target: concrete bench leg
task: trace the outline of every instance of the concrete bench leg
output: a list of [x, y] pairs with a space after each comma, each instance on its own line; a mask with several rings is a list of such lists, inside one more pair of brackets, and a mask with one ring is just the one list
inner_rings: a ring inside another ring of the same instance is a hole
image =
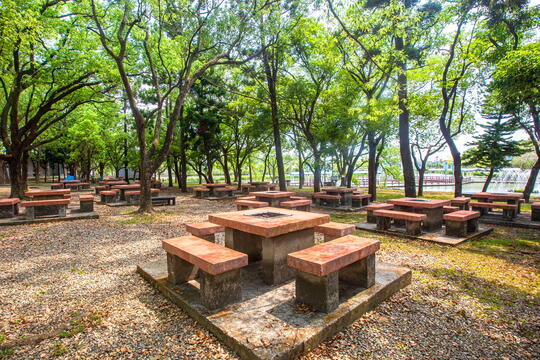
[[58, 215], [61, 217], [65, 217], [67, 214], [67, 205], [60, 205], [58, 209]]
[[471, 219], [467, 221], [467, 233], [474, 233], [478, 231], [478, 218], [474, 218], [476, 219]]
[[387, 217], [378, 216], [377, 218], [376, 216], [377, 229], [380, 230], [386, 230], [390, 229], [392, 219]]
[[377, 218], [373, 215], [373, 211], [371, 210], [367, 210], [367, 223], [377, 223]]
[[362, 206], [366, 206], [369, 205], [369, 198], [363, 198], [362, 200], [361, 198], [362, 204]]
[[25, 214], [25, 219], [28, 220], [34, 220], [35, 218], [35, 211], [34, 207], [26, 207]]
[[198, 268], [192, 264], [183, 260], [177, 256], [167, 253], [167, 258], [168, 280], [170, 284], [176, 285], [181, 284], [196, 278], [198, 272]]
[[0, 207], [0, 218], [11, 218], [15, 216], [17, 214], [15, 210], [15, 206], [17, 206], [17, 204], [12, 205], [4, 206]]
[[411, 235], [420, 235], [421, 233], [421, 222], [419, 221], [407, 221], [405, 222], [406, 228], [406, 234]]
[[540, 221], [540, 209], [532, 209], [531, 214], [531, 221]]
[[216, 275], [212, 275], [201, 271], [200, 287], [201, 301], [210, 310], [226, 307], [225, 306], [241, 300], [242, 298], [241, 283], [240, 269], [237, 269]]
[[364, 288], [369, 288], [375, 284], [375, 254], [372, 254], [367, 257], [345, 267], [339, 270], [339, 280], [351, 284], [360, 286]]
[[297, 271], [296, 280], [296, 301], [302, 303], [306, 304], [316, 310], [328, 313], [336, 309], [339, 304], [339, 274], [337, 271], [326, 276], [320, 277], [307, 273], [301, 271]]
[[462, 237], [466, 236], [467, 232], [467, 222], [446, 220], [446, 224], [445, 229], [446, 235], [451, 236], [458, 237]]
[[94, 212], [93, 201], [82, 201], [84, 202], [80, 202], [80, 211], [83, 212]]
[[503, 217], [507, 219], [511, 220], [516, 217], [516, 212], [515, 210], [503, 209]]

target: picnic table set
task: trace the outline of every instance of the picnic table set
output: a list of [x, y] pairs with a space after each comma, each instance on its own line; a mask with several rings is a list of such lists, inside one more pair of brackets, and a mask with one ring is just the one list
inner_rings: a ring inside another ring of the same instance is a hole
[[369, 205], [369, 201], [372, 195], [363, 193], [357, 190], [357, 188], [337, 187], [332, 187], [328, 188], [323, 188], [322, 192], [314, 193], [313, 198], [317, 206], [335, 209], [345, 210], [346, 209], [360, 209], [365, 206]]
[[[195, 278], [194, 269], [199, 268], [199, 277], [201, 302], [209, 309], [221, 308], [242, 299], [241, 269], [252, 263], [260, 264], [260, 275], [265, 283], [272, 286], [282, 284], [292, 279], [296, 280], [296, 300], [323, 312], [332, 312], [339, 304], [339, 283], [344, 282], [368, 289], [375, 282], [375, 254], [379, 247], [379, 241], [351, 235], [355, 228], [352, 224], [331, 223], [329, 215], [274, 207], [269, 207], [212, 214], [208, 215], [208, 222], [186, 225], [186, 229], [191, 235], [164, 240], [163, 247], [167, 253], [168, 280], [173, 284], [182, 284]], [[223, 232], [225, 237], [225, 246], [215, 244], [215, 234]], [[325, 234], [325, 243], [315, 246], [315, 233]], [[330, 294], [325, 297], [320, 294]]]
[[232, 186], [225, 183], [206, 183], [192, 189], [196, 198], [217, 199], [234, 198], [234, 192], [237, 190], [235, 186]]

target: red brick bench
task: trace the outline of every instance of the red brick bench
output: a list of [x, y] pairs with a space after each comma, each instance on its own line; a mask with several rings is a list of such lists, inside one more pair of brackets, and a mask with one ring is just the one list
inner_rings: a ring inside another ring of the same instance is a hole
[[109, 185], [97, 185], [99, 186], [95, 186], [95, 194], [98, 195], [100, 194], [100, 191], [108, 190], [109, 189]]
[[64, 199], [65, 195], [69, 195], [71, 190], [67, 189], [60, 189], [58, 190], [33, 190], [25, 192], [25, 197], [32, 200], [43, 200], [60, 199]]
[[531, 221], [540, 221], [540, 202], [535, 202], [531, 204]]
[[466, 197], [455, 197], [457, 198], [453, 198], [450, 202], [451, 206], [458, 206], [460, 210], [469, 210], [469, 203], [471, 199], [472, 198]]
[[0, 199], [0, 218], [11, 218], [17, 216], [19, 212], [18, 210], [19, 208], [20, 199], [18, 198], [7, 198], [3, 199]]
[[339, 223], [333, 222], [329, 222], [315, 227], [315, 232], [324, 234], [324, 241], [326, 242], [348, 235], [352, 234], [355, 230], [355, 225], [351, 224]]
[[480, 213], [476, 211], [461, 210], [442, 215], [445, 222], [445, 231], [447, 236], [464, 237], [469, 233], [473, 233], [478, 231], [478, 218], [480, 217]]
[[500, 204], [496, 203], [474, 202], [470, 202], [469, 204], [472, 210], [479, 211], [481, 215], [486, 215], [488, 210], [495, 209], [502, 209], [503, 211], [502, 217], [510, 220], [516, 217], [517, 210], [517, 205], [513, 204]]
[[54, 183], [50, 185], [51, 190], [54, 190], [63, 189], [64, 187], [62, 183]]
[[373, 214], [373, 211], [378, 210], [391, 210], [395, 207], [394, 206], [393, 204], [389, 204], [383, 203], [385, 204], [372, 204], [364, 207], [364, 208], [367, 212], [367, 222], [370, 223], [376, 223], [376, 218]]
[[242, 300], [242, 294], [240, 269], [248, 264], [248, 255], [239, 252], [191, 235], [164, 240], [162, 246], [167, 253], [168, 282], [174, 285], [179, 285], [194, 279], [199, 270], [201, 274], [199, 278], [200, 288], [200, 296], [202, 304], [211, 310], [222, 308], [230, 304]]
[[100, 198], [101, 202], [106, 204], [109, 203], [113, 203], [117, 201], [119, 191], [117, 190], [107, 190], [105, 191], [101, 191], [100, 194]]
[[224, 232], [225, 230], [224, 226], [218, 225], [208, 222], [204, 222], [200, 223], [185, 223], [186, 231], [192, 235], [206, 240], [215, 243], [215, 234], [217, 233]]
[[81, 195], [79, 196], [80, 206], [80, 212], [93, 212], [94, 210], [94, 199], [93, 195]]
[[338, 195], [332, 195], [325, 193], [314, 193], [312, 198], [317, 199], [316, 204], [323, 206], [333, 207], [334, 208], [339, 206], [340, 198], [342, 198]]
[[319, 245], [296, 252], [288, 254], [287, 259], [288, 265], [296, 270], [296, 301], [308, 305], [316, 310], [328, 313], [336, 309], [339, 304], [339, 281], [365, 288], [369, 288], [375, 284], [375, 253], [380, 249], [380, 242], [376, 240], [349, 235]]
[[211, 190], [205, 187], [196, 187], [192, 189], [195, 194], [195, 197], [201, 198], [206, 197], [208, 197], [210, 191]]
[[281, 202], [280, 205], [281, 207], [290, 209], [294, 210], [305, 211], [310, 211], [310, 207], [313, 201], [305, 199], [307, 200], [294, 200]]
[[455, 212], [460, 210], [460, 207], [456, 206], [443, 206], [443, 213], [450, 213]]
[[369, 194], [353, 194], [352, 197], [352, 206], [355, 207], [359, 207], [368, 206], [369, 204], [369, 200], [371, 199], [371, 195]]
[[428, 217], [424, 214], [420, 214], [400, 211], [388, 210], [375, 210], [373, 213], [377, 220], [377, 229], [382, 230], [386, 230], [390, 229], [392, 223], [392, 219], [404, 220], [406, 228], [405, 232], [409, 235], [417, 235], [421, 234], [421, 223]]
[[70, 199], [54, 199], [50, 200], [46, 200], [26, 201], [21, 202], [20, 206], [26, 208], [25, 213], [25, 218], [28, 220], [32, 220], [36, 218], [34, 217], [40, 216], [57, 215], [61, 217], [65, 217], [67, 213], [67, 207], [70, 202]]
[[235, 203], [237, 205], [237, 209], [240, 210], [244, 210], [258, 208], [270, 206], [267, 202], [256, 201], [248, 200], [236, 200]]

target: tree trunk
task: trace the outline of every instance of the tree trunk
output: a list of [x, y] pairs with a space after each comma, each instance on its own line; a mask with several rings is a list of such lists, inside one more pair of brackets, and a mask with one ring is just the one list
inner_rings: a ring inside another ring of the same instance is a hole
[[301, 154], [300, 152], [298, 158], [299, 177], [299, 189], [302, 189], [304, 185], [305, 179], [304, 166]]
[[172, 170], [170, 162], [170, 160], [169, 159], [167, 163], [168, 179], [168, 186], [172, 188], [173, 186], [173, 179]]
[[228, 184], [231, 184], [231, 179], [229, 171], [228, 160], [228, 155], [226, 151], [224, 151], [223, 158], [223, 169], [225, 178], [225, 182]]
[[529, 202], [532, 191], [533, 192], [539, 172], [540, 172], [540, 157], [539, 157], [531, 169], [531, 171], [526, 185], [523, 193], [524, 195], [524, 199], [528, 202]]
[[320, 192], [321, 190], [321, 163], [322, 165], [320, 154], [317, 150], [313, 152], [314, 160], [314, 185], [313, 183], [314, 188], [314, 192]]
[[44, 182], [47, 183], [48, 177], [48, 168], [49, 164], [48, 161], [45, 161], [44, 176]]
[[375, 136], [371, 131], [368, 135], [368, 192], [371, 196], [371, 200], [374, 201], [377, 199], [377, 173], [376, 162], [377, 144], [375, 140]]
[[[405, 61], [400, 60], [398, 63], [398, 77], [397, 81], [398, 85], [398, 97], [400, 114], [399, 115], [399, 138], [402, 167], [404, 177], [405, 197], [416, 197], [416, 192], [414, 171], [410, 149], [410, 142], [408, 99], [406, 65]], [[396, 37], [395, 42], [395, 48], [398, 52], [404, 50], [403, 38], [399, 37]]]
[[426, 169], [426, 165], [424, 164], [422, 164], [422, 165], [418, 170], [419, 177], [418, 182], [418, 196], [423, 196], [424, 186], [424, 178]]
[[10, 198], [18, 198], [22, 199], [24, 196], [24, 189], [21, 176], [22, 172], [22, 156], [18, 153], [11, 153], [12, 157], [8, 158], [9, 169], [10, 185], [11, 189]]
[[22, 190], [23, 192], [27, 190], [28, 188], [28, 165], [29, 153], [27, 152], [23, 152], [22, 158], [21, 177], [21, 182]]
[[489, 174], [488, 175], [483, 186], [482, 191], [482, 192], [486, 192], [487, 191], [490, 184], [492, 180], [494, 173], [494, 168], [490, 168]]

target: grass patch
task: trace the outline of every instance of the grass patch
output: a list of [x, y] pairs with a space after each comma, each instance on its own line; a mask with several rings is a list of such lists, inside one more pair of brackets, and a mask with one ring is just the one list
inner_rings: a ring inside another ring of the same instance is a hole
[[60, 356], [65, 354], [68, 353], [69, 350], [61, 343], [56, 343], [55, 345], [54, 343], [52, 354], [54, 356]]
[[13, 348], [1, 348], [0, 346], [0, 359], [4, 359], [8, 357], [7, 356], [13, 355], [15, 351], [15, 349]]

